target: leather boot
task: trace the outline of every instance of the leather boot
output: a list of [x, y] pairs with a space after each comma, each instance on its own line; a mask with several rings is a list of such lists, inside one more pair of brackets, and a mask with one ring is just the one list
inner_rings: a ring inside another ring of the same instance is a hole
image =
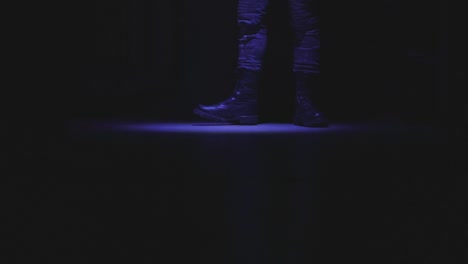
[[316, 100], [317, 94], [318, 89], [320, 89], [320, 85], [319, 74], [310, 73], [302, 72], [295, 72], [295, 81], [296, 91], [295, 110], [294, 125], [309, 127], [327, 127], [329, 122], [322, 112], [320, 112], [315, 101]]
[[215, 105], [199, 105], [192, 111], [197, 115], [212, 121], [221, 122], [226, 122], [235, 124], [252, 125], [258, 124], [258, 112], [257, 89], [260, 72], [244, 69], [238, 69], [238, 76], [235, 88], [231, 96], [225, 100]]

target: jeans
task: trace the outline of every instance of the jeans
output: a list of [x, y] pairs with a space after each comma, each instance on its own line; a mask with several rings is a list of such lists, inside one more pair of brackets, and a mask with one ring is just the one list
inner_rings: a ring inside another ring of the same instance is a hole
[[[294, 39], [293, 62], [293, 72], [319, 73], [319, 53], [320, 47], [318, 9], [318, 0], [289, 0], [290, 22], [293, 32]], [[238, 5], [239, 49], [238, 68], [243, 68], [256, 71], [262, 70], [262, 63], [266, 48], [267, 40], [267, 27], [265, 23], [265, 18], [269, 0], [239, 0]]]

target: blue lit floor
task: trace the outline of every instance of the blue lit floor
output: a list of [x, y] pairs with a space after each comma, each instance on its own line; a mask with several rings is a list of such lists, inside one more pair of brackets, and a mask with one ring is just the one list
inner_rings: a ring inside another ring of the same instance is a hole
[[[284, 124], [262, 124], [255, 126], [234, 126], [185, 123], [94, 121], [71, 122], [67, 145], [50, 149], [44, 159], [59, 168], [65, 168], [54, 180], [68, 184], [52, 187], [42, 199], [45, 210], [33, 211], [41, 218], [48, 209], [56, 216], [44, 221], [50, 230], [32, 226], [26, 220], [22, 228], [27, 236], [33, 230], [40, 230], [37, 236], [56, 236], [40, 244], [50, 252], [59, 252], [62, 247], [79, 249], [60, 259], [56, 253], [57, 263], [109, 263], [117, 261], [131, 263], [271, 264], [341, 263], [342, 257], [362, 263], [387, 263], [390, 258], [396, 263], [423, 263], [427, 256], [427, 248], [433, 248], [441, 236], [432, 230], [441, 223], [434, 216], [446, 214], [442, 206], [434, 207], [433, 202], [445, 194], [439, 180], [431, 175], [447, 175], [449, 162], [446, 135], [440, 130], [425, 126], [388, 123], [336, 123], [327, 128], [307, 128]], [[435, 247], [429, 258], [436, 260], [441, 256], [443, 247]]]
[[91, 128], [109, 128], [113, 130], [141, 132], [164, 133], [247, 133], [262, 134], [285, 133], [311, 133], [336, 131], [339, 130], [352, 128], [354, 126], [338, 125], [332, 125], [327, 128], [309, 128], [283, 123], [273, 123], [254, 125], [232, 125], [224, 123], [189, 123], [185, 122], [171, 123], [160, 123], [142, 122], [138, 123], [130, 122], [99, 122], [86, 127]]
[[313, 128], [297, 126], [289, 123], [266, 123], [255, 125], [232, 125], [225, 123], [184, 122], [142, 122], [120, 121], [83, 121], [72, 123], [70, 127], [73, 134], [78, 135], [85, 133], [98, 135], [101, 132], [115, 133], [116, 132], [132, 132], [139, 133], [146, 132], [154, 135], [163, 134], [200, 134], [198, 135], [208, 134], [288, 134], [292, 136], [299, 134], [338, 134], [345, 135], [348, 133], [371, 133], [385, 135], [411, 135], [417, 133], [421, 136], [433, 135], [442, 132], [430, 126], [418, 125], [413, 125], [383, 122], [335, 123], [326, 128]]

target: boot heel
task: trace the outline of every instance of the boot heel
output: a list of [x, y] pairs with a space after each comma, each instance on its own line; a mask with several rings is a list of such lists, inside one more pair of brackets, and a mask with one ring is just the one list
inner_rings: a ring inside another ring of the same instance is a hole
[[309, 127], [327, 127], [329, 126], [328, 121], [327, 119], [322, 116], [323, 117], [313, 117], [311, 118], [303, 117], [296, 116], [294, 119], [293, 124], [300, 126]]
[[240, 116], [238, 117], [240, 125], [254, 125], [258, 124], [258, 116]]

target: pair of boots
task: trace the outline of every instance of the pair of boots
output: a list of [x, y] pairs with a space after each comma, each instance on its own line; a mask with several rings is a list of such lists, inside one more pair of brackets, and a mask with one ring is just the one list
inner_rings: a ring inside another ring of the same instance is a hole
[[[246, 125], [255, 125], [259, 123], [258, 116], [258, 111], [257, 90], [260, 72], [253, 71], [245, 69], [239, 69], [239, 74], [235, 88], [231, 96], [225, 100], [215, 105], [200, 105], [194, 109], [194, 114], [212, 121], [223, 122]], [[316, 105], [313, 101], [313, 96], [312, 91], [319, 89], [319, 85], [318, 74], [314, 74], [302, 72], [295, 72], [295, 83], [296, 91], [294, 125], [309, 127], [328, 127], [328, 121], [323, 114], [318, 110]]]

